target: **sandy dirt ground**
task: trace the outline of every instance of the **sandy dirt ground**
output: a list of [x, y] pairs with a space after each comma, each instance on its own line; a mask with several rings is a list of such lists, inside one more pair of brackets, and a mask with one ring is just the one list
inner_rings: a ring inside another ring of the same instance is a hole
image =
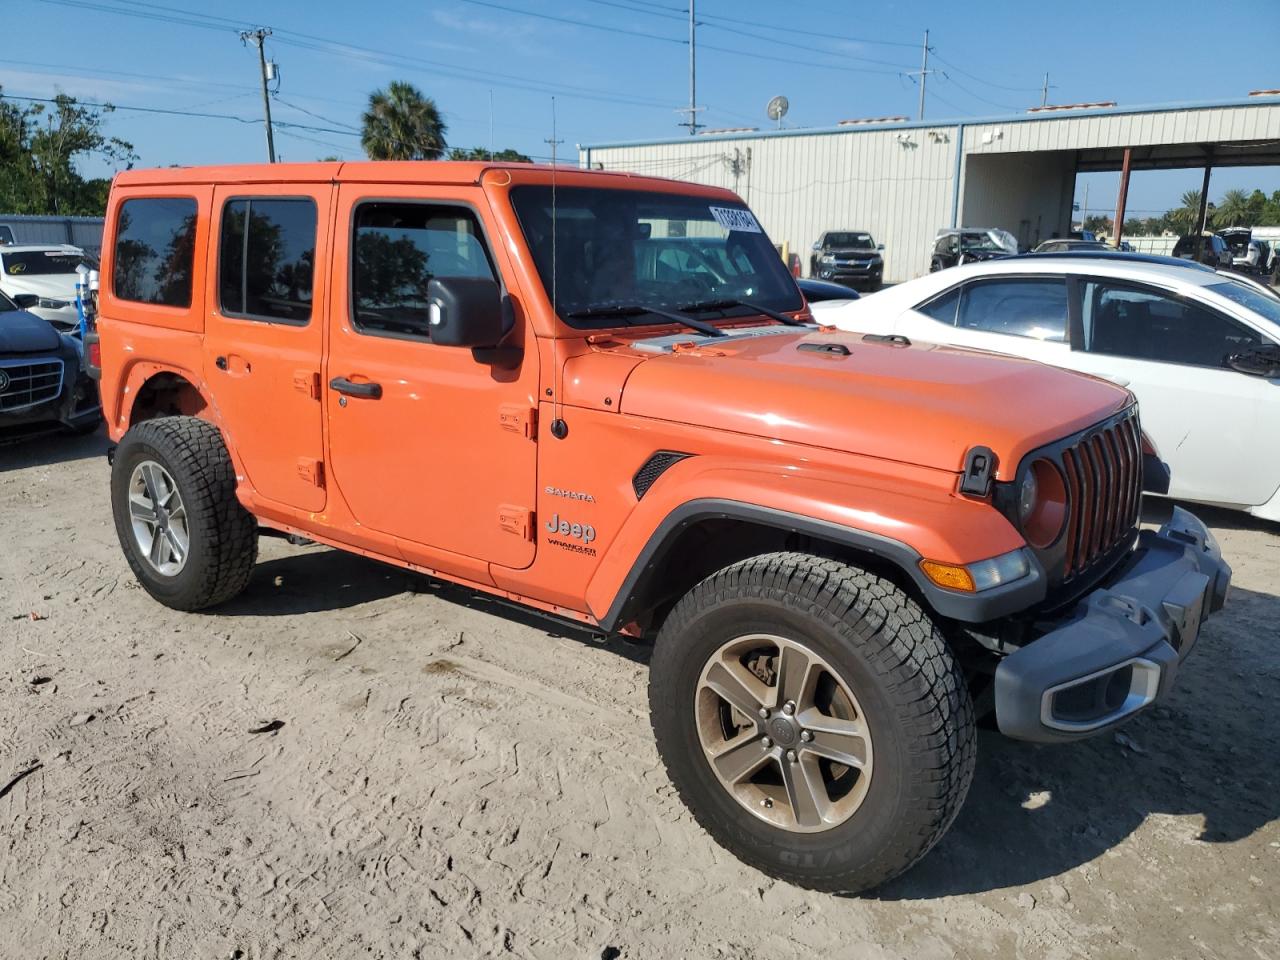
[[715, 846], [684, 811], [659, 764], [646, 718], [644, 648], [596, 644], [453, 589], [333, 551], [267, 539], [248, 594], [214, 614], [181, 615], [152, 602], [129, 575], [111, 525], [102, 438], [56, 439], [0, 449], [0, 958], [256, 958], [297, 957], [776, 958], [798, 956], [877, 958], [1280, 958], [1280, 628], [1280, 531], [1226, 512], [1205, 511], [1236, 570], [1232, 605], [1207, 628], [1174, 696], [1113, 737], [1045, 749], [981, 735], [977, 776], [966, 806], [948, 836], [917, 869], [869, 898], [833, 898], [771, 881]]

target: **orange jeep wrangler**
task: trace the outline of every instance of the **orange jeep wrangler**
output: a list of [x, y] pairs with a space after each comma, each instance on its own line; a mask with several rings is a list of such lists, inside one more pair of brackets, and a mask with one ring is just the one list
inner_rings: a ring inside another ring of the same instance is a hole
[[672, 781], [704, 829], [748, 864], [800, 885], [830, 891], [863, 891], [907, 870], [940, 838], [960, 808], [975, 768], [975, 716], [990, 715], [1008, 737], [1066, 741], [1106, 730], [1165, 694], [1206, 617], [1224, 603], [1231, 574], [1206, 527], [1181, 509], [1161, 531], [1138, 531], [1142, 489], [1160, 474], [1130, 393], [1116, 385], [1009, 357], [819, 328], [757, 219], [733, 192], [660, 179], [524, 165], [417, 163], [322, 163], [131, 171], [115, 178], [107, 214], [95, 359], [112, 440], [111, 498], [121, 546], [140, 583], [162, 604], [189, 611], [230, 600], [250, 582], [260, 530], [290, 533], [454, 582], [604, 631], [652, 640], [650, 703], [656, 741]]

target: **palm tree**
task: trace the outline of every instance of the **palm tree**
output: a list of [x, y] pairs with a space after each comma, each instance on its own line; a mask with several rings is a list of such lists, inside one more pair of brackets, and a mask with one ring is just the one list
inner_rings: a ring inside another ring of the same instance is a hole
[[1214, 219], [1215, 225], [1221, 228], [1236, 226], [1250, 226], [1249, 196], [1244, 190], [1238, 189], [1227, 190], [1217, 208]]
[[1183, 192], [1181, 199], [1181, 206], [1168, 212], [1166, 216], [1171, 226], [1180, 234], [1189, 234], [1195, 232], [1199, 226], [1198, 219], [1201, 200], [1201, 192], [1197, 190]]
[[434, 160], [440, 158], [446, 150], [445, 136], [447, 127], [434, 100], [425, 96], [413, 85], [402, 81], [391, 81], [385, 90], [376, 90], [369, 96], [369, 106], [362, 116], [362, 146], [369, 158], [376, 160]]

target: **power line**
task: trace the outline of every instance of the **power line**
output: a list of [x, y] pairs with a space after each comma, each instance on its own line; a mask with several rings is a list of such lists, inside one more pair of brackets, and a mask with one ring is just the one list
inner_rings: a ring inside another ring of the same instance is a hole
[[962, 68], [935, 53], [934, 56], [937, 61], [965, 76], [979, 83], [1000, 89], [1016, 92], [1040, 92], [1041, 86], [1030, 87], [1006, 85], [987, 80]]
[[683, 45], [686, 41], [667, 36], [624, 28], [604, 25], [511, 7], [485, 0], [461, 0], [466, 3], [500, 10], [525, 16], [581, 27], [651, 39], [670, 43]]
[[727, 22], [747, 26], [752, 26], [777, 31], [829, 40], [877, 45], [914, 48], [918, 45], [914, 42], [898, 41], [890, 41], [813, 31], [738, 18], [723, 17], [718, 15], [705, 15], [701, 18], [713, 24], [717, 21]]

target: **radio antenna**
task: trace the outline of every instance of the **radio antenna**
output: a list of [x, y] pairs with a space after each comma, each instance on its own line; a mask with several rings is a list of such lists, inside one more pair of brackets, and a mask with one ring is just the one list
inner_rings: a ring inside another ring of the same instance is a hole
[[[559, 321], [558, 306], [557, 211], [557, 147], [562, 141], [557, 138], [556, 111], [556, 97], [551, 96], [551, 139], [545, 140], [551, 147], [551, 301], [554, 317]], [[562, 400], [563, 376], [559, 355], [559, 338], [557, 334], [552, 342], [553, 366], [553, 394], [551, 434], [558, 439], [563, 439], [568, 433], [567, 425], [562, 418]]]

